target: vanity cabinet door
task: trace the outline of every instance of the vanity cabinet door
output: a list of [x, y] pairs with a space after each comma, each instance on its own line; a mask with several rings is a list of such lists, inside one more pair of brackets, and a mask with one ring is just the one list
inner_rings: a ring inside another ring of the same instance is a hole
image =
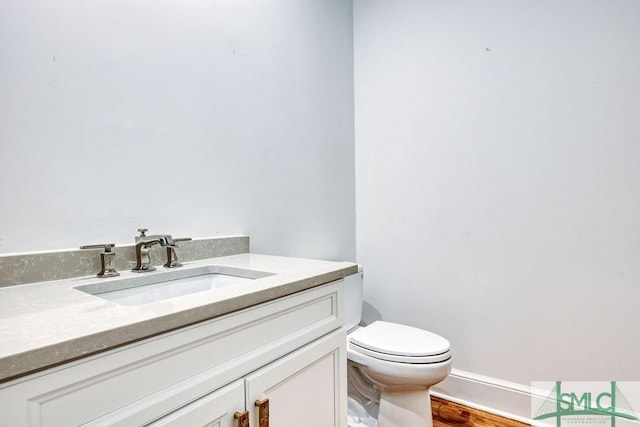
[[237, 423], [235, 419], [235, 412], [242, 413], [245, 407], [244, 394], [244, 380], [238, 380], [233, 383], [197, 400], [154, 422], [148, 425], [151, 427], [182, 427], [186, 426], [195, 427], [235, 427]]
[[[260, 369], [246, 377], [247, 408], [250, 413], [250, 426], [255, 427], [262, 427], [260, 420], [268, 417], [268, 426], [273, 427], [346, 427], [347, 416], [346, 401], [346, 339], [344, 330], [338, 330]], [[256, 402], [268, 402], [268, 414], [261, 414]]]

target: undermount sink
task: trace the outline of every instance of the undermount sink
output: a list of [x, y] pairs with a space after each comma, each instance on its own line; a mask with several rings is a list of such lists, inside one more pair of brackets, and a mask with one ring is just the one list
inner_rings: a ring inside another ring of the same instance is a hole
[[223, 266], [211, 265], [200, 267], [166, 271], [159, 271], [147, 273], [140, 273], [134, 277], [123, 278], [105, 279], [90, 284], [74, 287], [78, 290], [123, 305], [133, 306], [146, 304], [195, 293], [252, 282], [257, 279], [274, 275], [274, 273]]

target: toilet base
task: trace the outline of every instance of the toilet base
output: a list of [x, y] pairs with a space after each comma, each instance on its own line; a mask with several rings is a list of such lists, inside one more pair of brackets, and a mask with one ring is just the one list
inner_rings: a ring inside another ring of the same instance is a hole
[[348, 427], [378, 427], [378, 421], [360, 401], [356, 398], [352, 396], [348, 396]]
[[413, 389], [415, 390], [395, 391], [388, 391], [382, 390], [379, 404], [378, 427], [433, 427], [430, 397], [428, 389]]

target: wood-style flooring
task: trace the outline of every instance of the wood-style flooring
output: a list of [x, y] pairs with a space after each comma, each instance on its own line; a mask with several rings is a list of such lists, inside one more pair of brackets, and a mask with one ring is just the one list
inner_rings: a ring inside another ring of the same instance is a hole
[[431, 399], [432, 404], [433, 422], [433, 427], [527, 427], [530, 425], [513, 420], [485, 412], [432, 396]]

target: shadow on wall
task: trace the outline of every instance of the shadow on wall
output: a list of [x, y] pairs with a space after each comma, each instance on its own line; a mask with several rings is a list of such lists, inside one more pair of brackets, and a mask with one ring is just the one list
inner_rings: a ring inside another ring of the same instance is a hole
[[368, 325], [378, 320], [382, 320], [382, 317], [379, 311], [367, 302], [365, 300], [363, 303], [361, 325]]

